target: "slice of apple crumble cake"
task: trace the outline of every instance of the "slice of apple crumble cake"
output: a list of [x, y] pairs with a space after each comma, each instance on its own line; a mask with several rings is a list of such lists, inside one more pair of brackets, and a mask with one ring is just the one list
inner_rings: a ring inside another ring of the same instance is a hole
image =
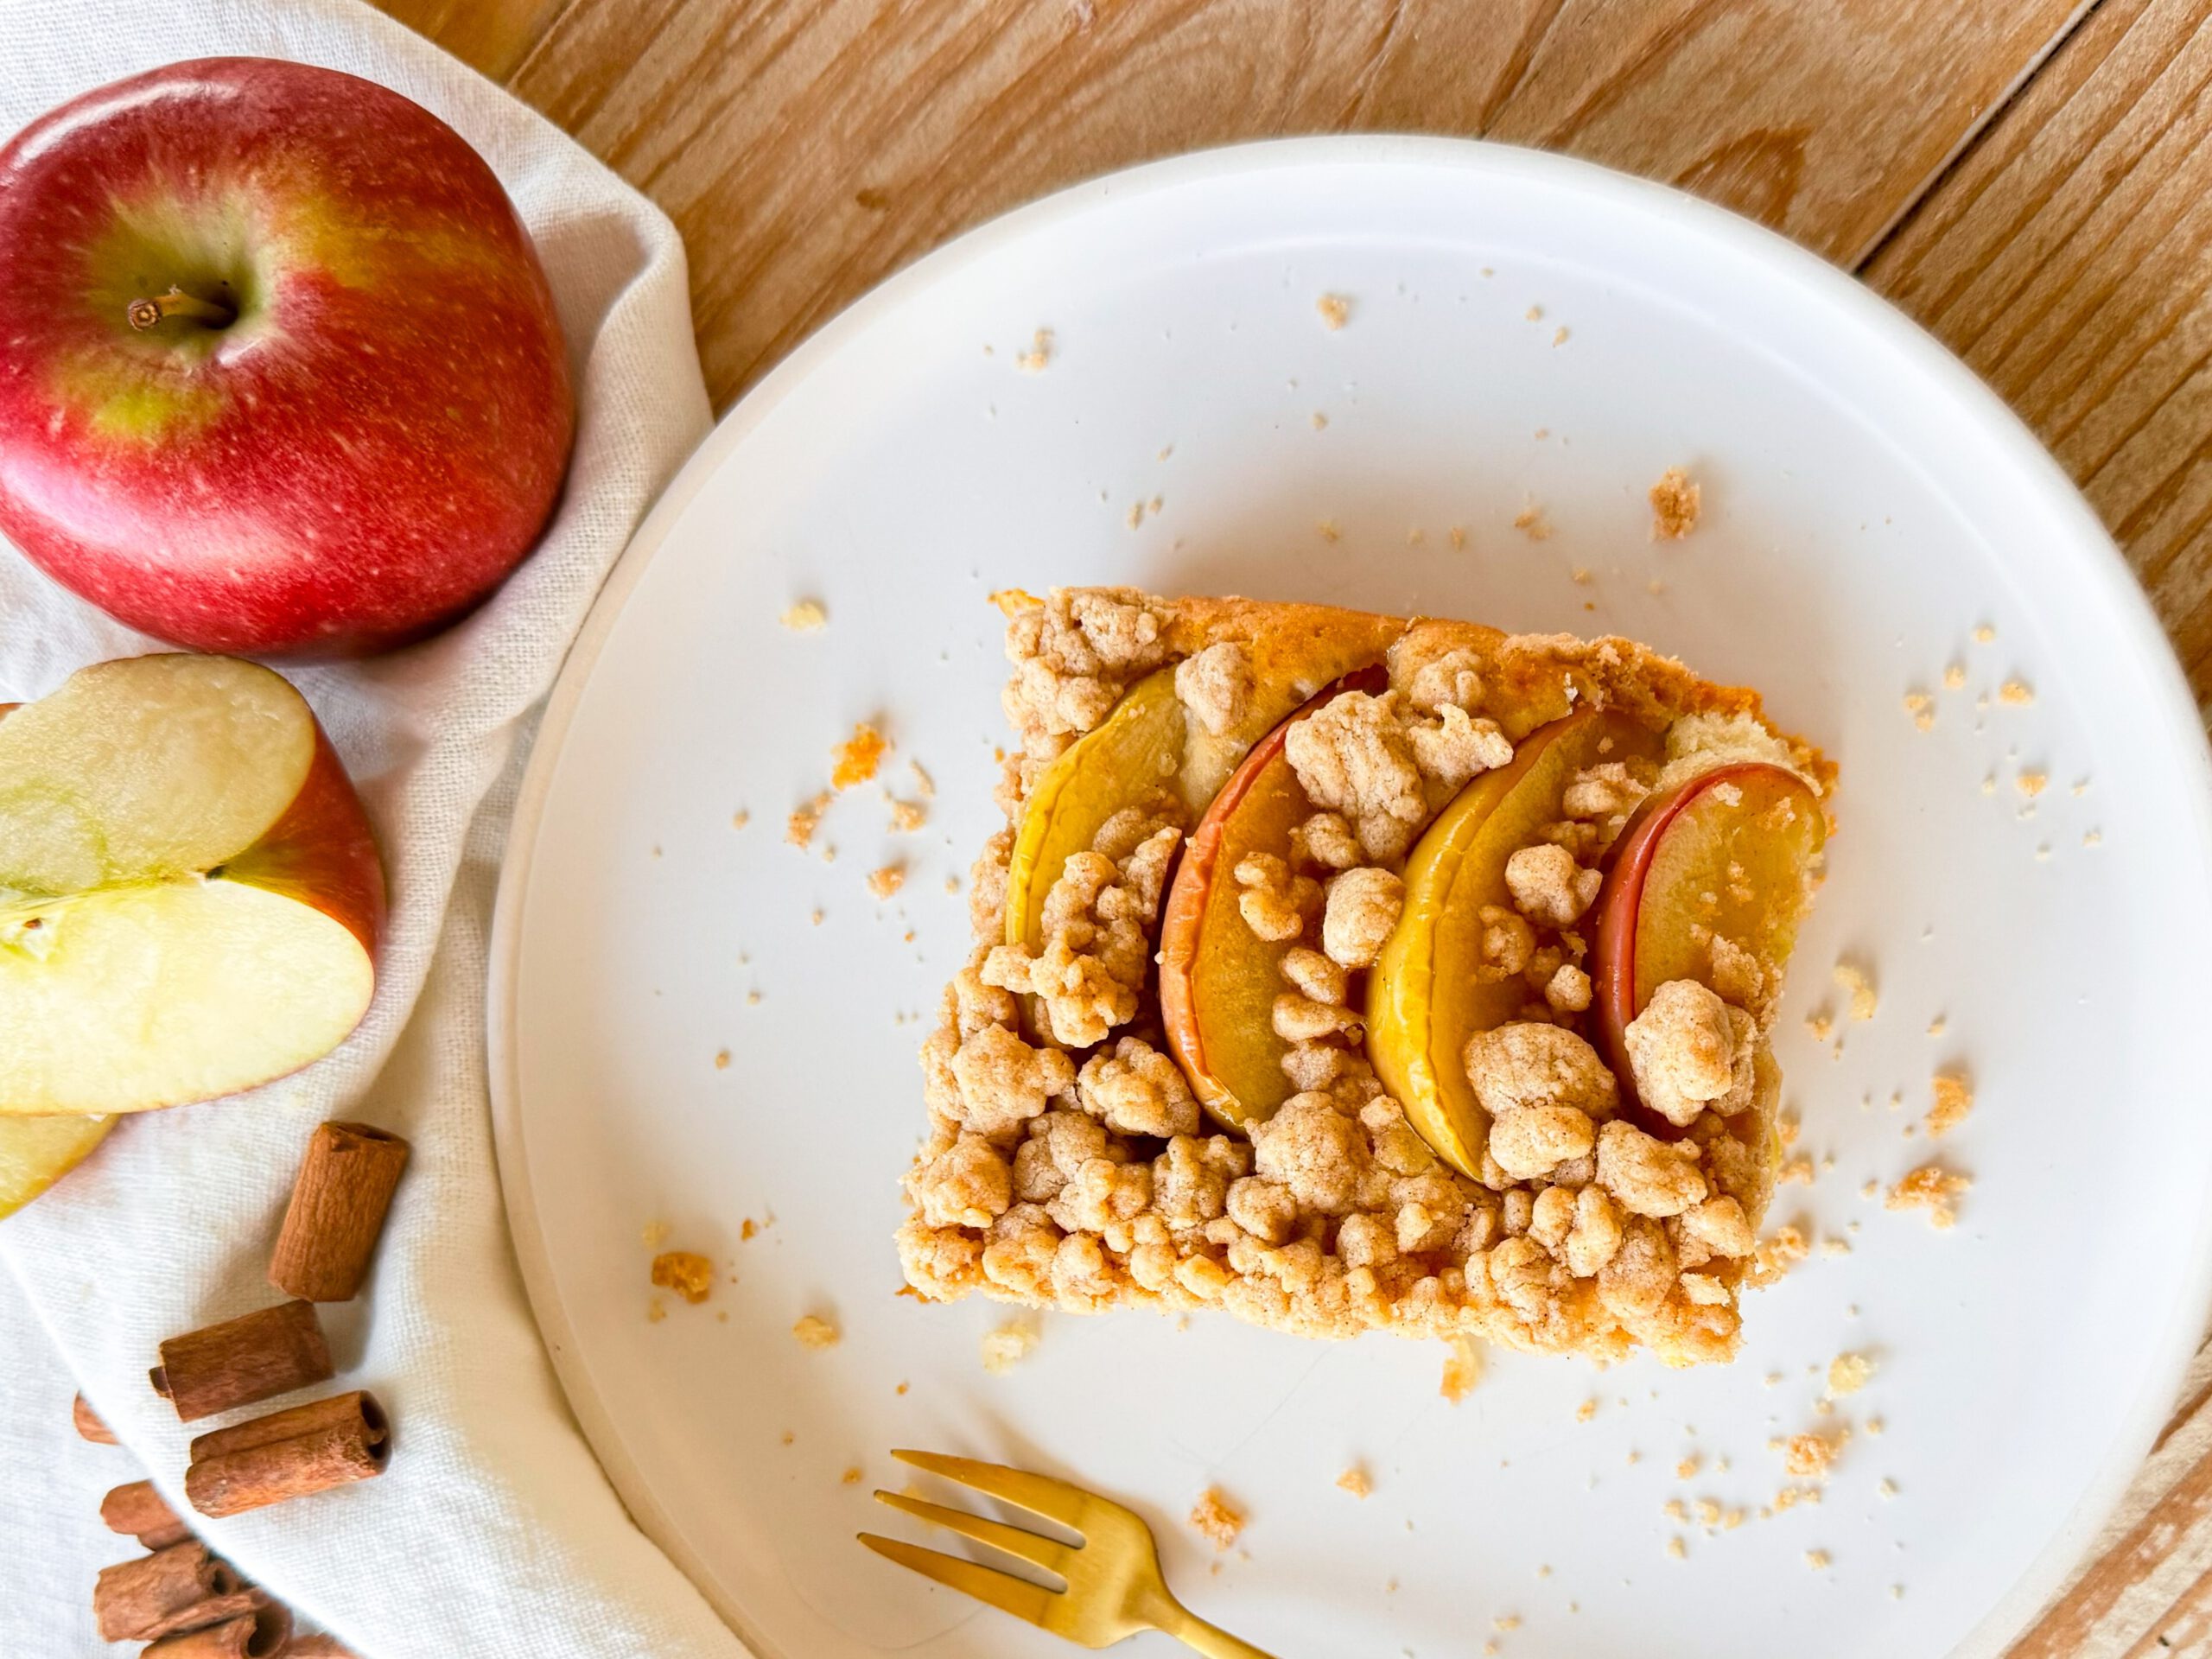
[[1219, 1308], [1255, 1323], [1316, 1338], [1382, 1329], [1612, 1359], [1640, 1344], [1675, 1363], [1729, 1358], [1738, 1344], [1739, 1289], [1759, 1281], [1757, 1230], [1775, 1183], [1779, 1076], [1768, 1047], [1784, 963], [1819, 875], [1834, 771], [1814, 749], [1769, 724], [1753, 692], [1717, 686], [1630, 640], [1508, 635], [1472, 624], [1229, 599], [1161, 599], [1124, 588], [1001, 594], [1014, 671], [1003, 702], [1020, 741], [998, 792], [1009, 824], [985, 846], [970, 891], [976, 942], [922, 1052], [930, 1133], [905, 1181], [913, 1210], [898, 1240], [908, 1282], [929, 1300], [969, 1294], [1072, 1311]]

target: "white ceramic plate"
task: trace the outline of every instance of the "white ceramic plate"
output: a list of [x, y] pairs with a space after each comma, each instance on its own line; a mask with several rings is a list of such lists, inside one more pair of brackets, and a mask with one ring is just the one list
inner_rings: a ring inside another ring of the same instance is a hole
[[[2202, 1077], [2207, 958], [2170, 944], [2212, 937], [2206, 752], [2184, 683], [2119, 557], [2059, 472], [1990, 395], [1914, 327], [1808, 254], [1689, 199], [1560, 159], [1473, 144], [1376, 138], [1279, 143], [1181, 159], [1081, 187], [972, 233], [888, 283], [813, 339], [725, 420], [658, 506], [601, 603], [552, 699], [505, 865], [492, 1006], [500, 1162], [527, 1283], [575, 1410], [632, 1510], [765, 1656], [1046, 1656], [1058, 1644], [861, 1552], [856, 1529], [916, 1530], [868, 1501], [900, 1444], [952, 1450], [1075, 1475], [1147, 1512], [1192, 1605], [1281, 1656], [1472, 1656], [1506, 1619], [1506, 1654], [1887, 1655], [1993, 1652], [2056, 1583], [2145, 1452], [2205, 1315], [2212, 1126]], [[1790, 990], [1778, 1046], [1819, 1177], [1777, 1206], [1834, 1244], [1749, 1304], [1742, 1359], [1688, 1374], [1498, 1356], [1465, 1404], [1439, 1398], [1440, 1349], [1387, 1339], [1313, 1345], [1211, 1319], [1056, 1319], [1013, 1375], [984, 1375], [977, 1340], [1005, 1310], [895, 1299], [899, 1179], [923, 1122], [913, 1052], [967, 941], [964, 900], [946, 889], [989, 829], [1001, 662], [993, 588], [1116, 582], [1456, 614], [1518, 628], [1624, 632], [1767, 692], [1772, 710], [1840, 760], [1842, 830]], [[926, 830], [895, 837], [876, 788], [840, 799], [810, 854], [785, 844], [785, 815], [823, 785], [831, 746], [867, 716], [938, 784]], [[1937, 1066], [1970, 1070], [1979, 1103], [1942, 1154], [1975, 1179], [1952, 1233], [1864, 1197], [1929, 1154], [1918, 1122]], [[649, 1323], [645, 1224], [729, 1266], [711, 1301]], [[1764, 1518], [1784, 1478], [1770, 1437], [1841, 1424], [1853, 1431], [1822, 1502]], [[1806, 1028], [1847, 952], [1878, 982], [1879, 1014], [1824, 1046]], [[1702, 480], [1706, 517], [1688, 542], [1654, 545], [1645, 489], [1676, 463]], [[1218, 1560], [1180, 1518], [1210, 1483], [1249, 1508], [1243, 1548]], [[1866, 1390], [1816, 1414], [1828, 1360], [1847, 1349], [1879, 1362]], [[810, 1353], [788, 1334], [804, 1313], [834, 1315], [842, 1344]], [[827, 604], [827, 630], [796, 635], [777, 616], [802, 596]], [[863, 878], [897, 858], [906, 889], [879, 904]], [[1746, 1518], [1709, 1536], [1695, 1522], [1704, 1498]], [[1333, 1485], [1356, 1460], [1376, 1479], [1363, 1503]], [[1322, 294], [1351, 299], [1348, 327], [1323, 326]], [[1049, 328], [1042, 372], [1017, 364]]]

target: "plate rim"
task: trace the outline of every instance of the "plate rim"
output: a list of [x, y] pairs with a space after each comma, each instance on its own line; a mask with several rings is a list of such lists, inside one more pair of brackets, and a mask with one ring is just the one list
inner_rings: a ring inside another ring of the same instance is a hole
[[[528, 1302], [563, 1394], [591, 1451], [629, 1515], [750, 1650], [779, 1652], [721, 1593], [713, 1573], [657, 1498], [591, 1379], [554, 1276], [531, 1185], [519, 1078], [518, 984], [529, 874], [552, 781], [570, 724], [626, 601], [706, 481], [801, 384], [884, 314], [996, 251], [1118, 200], [1255, 173], [1306, 167], [1421, 165], [1519, 176], [1554, 190], [1677, 216], [1688, 228], [1768, 265], [1776, 277], [1879, 335], [1959, 403], [2038, 489], [2073, 556], [2113, 602], [2116, 621], [2133, 636], [2158, 689], [2153, 715], [2164, 717], [2160, 748], [2183, 764], [2197, 810], [2196, 842], [2212, 857], [2212, 746], [2171, 642], [2123, 554], [2065, 471], [2012, 407], [1921, 324], [1846, 271], [1780, 232], [1675, 188], [1555, 152], [1482, 139], [1426, 135], [1341, 134], [1255, 140], [1195, 150], [1093, 176], [1016, 207], [952, 237], [868, 290], [818, 327], [722, 415], [659, 493], [605, 578], [549, 690], [513, 804], [487, 939], [486, 1059], [494, 1154], [509, 1230]], [[2200, 1217], [2179, 1306], [2199, 1310], [2195, 1324], [2171, 1323], [2093, 1479], [2036, 1555], [1952, 1650], [1954, 1659], [1999, 1655], [2064, 1583], [2120, 1504], [2149, 1454], [2212, 1315], [2212, 1206]]]

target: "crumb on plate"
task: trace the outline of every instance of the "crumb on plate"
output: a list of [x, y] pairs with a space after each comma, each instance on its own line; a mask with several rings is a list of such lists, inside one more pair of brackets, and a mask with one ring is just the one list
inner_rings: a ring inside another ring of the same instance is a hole
[[1692, 533], [1701, 514], [1701, 488], [1681, 467], [1668, 467], [1648, 492], [1653, 512], [1652, 540], [1680, 540]]

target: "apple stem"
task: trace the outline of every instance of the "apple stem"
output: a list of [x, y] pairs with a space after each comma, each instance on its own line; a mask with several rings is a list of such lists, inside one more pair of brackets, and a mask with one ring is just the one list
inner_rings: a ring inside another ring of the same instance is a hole
[[156, 297], [134, 299], [127, 307], [127, 318], [133, 329], [143, 332], [150, 329], [168, 316], [183, 317], [219, 329], [234, 321], [237, 315], [235, 308], [221, 302], [200, 298], [173, 285], [167, 292]]

